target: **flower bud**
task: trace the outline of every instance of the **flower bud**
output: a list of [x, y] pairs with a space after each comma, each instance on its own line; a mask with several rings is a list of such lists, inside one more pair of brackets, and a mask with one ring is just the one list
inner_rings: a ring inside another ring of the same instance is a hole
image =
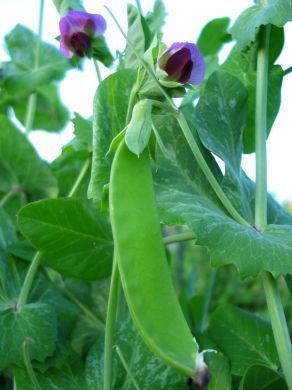
[[103, 34], [106, 28], [106, 21], [101, 15], [88, 13], [79, 11], [69, 11], [66, 16], [61, 18], [59, 25], [61, 34], [60, 45], [60, 50], [66, 57], [71, 58], [74, 54], [80, 57], [90, 56], [91, 52], [91, 45], [95, 37]]
[[165, 82], [174, 82], [184, 84], [199, 84], [203, 81], [205, 73], [205, 60], [195, 44], [185, 42], [179, 43], [174, 43], [166, 50], [161, 54], [158, 60], [158, 67], [166, 73], [162, 80]]

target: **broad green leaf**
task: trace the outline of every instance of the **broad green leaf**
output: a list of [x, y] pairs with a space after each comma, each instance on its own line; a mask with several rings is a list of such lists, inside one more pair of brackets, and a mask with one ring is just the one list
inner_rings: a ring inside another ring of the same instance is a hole
[[92, 48], [92, 54], [93, 58], [101, 62], [104, 66], [109, 67], [111, 66], [114, 60], [114, 58], [111, 53], [106, 43], [105, 38], [101, 35], [94, 38], [96, 39], [93, 40], [91, 48]]
[[[254, 47], [250, 48], [250, 50], [246, 52], [241, 52], [237, 46], [235, 46], [227, 59], [221, 67], [221, 69], [237, 77], [247, 89], [248, 93], [247, 121], [244, 130], [243, 135], [244, 153], [250, 153], [255, 151], [255, 111], [256, 89], [256, 67], [255, 62], [253, 65]], [[278, 65], [271, 65], [269, 69], [267, 120], [267, 137], [270, 132], [280, 107], [281, 97], [281, 90], [283, 75], [283, 69]], [[277, 56], [278, 49], [274, 52], [273, 57]], [[278, 37], [278, 32], [273, 35]]]
[[210, 381], [205, 390], [231, 390], [231, 374], [228, 360], [221, 354], [217, 353], [218, 354], [212, 353], [207, 353], [205, 356], [205, 361], [212, 376]]
[[7, 246], [7, 252], [18, 258], [30, 261], [32, 260], [36, 252], [35, 250], [28, 241], [21, 237], [17, 240], [13, 241], [10, 245]]
[[292, 5], [291, 0], [268, 0], [255, 5], [254, 5], [247, 9], [239, 16], [231, 30], [233, 38], [237, 41], [240, 48], [242, 50], [255, 41], [257, 32], [258, 32], [260, 26], [270, 24], [281, 27], [287, 22], [292, 19]]
[[100, 85], [97, 90], [94, 101], [93, 130], [93, 158], [91, 179], [89, 189], [89, 197], [101, 200], [102, 194], [103, 186], [107, 184], [109, 180], [110, 170], [112, 159], [112, 155], [106, 155], [109, 149], [112, 139], [123, 130], [126, 124], [126, 119], [129, 97], [132, 88], [136, 78], [136, 72], [129, 70], [121, 70], [107, 77]]
[[161, 33], [161, 31], [164, 25], [167, 13], [164, 5], [163, 0], [156, 0], [154, 4], [152, 12], [148, 12], [145, 18], [148, 26], [151, 32], [152, 37], [153, 37], [157, 34]]
[[276, 372], [264, 366], [256, 365], [248, 368], [243, 377], [240, 383], [239, 390], [287, 390], [287, 386], [283, 378]]
[[205, 56], [213, 55], [218, 53], [225, 43], [230, 41], [232, 36], [227, 32], [230, 21], [230, 19], [226, 17], [222, 18], [215, 19], [206, 24], [203, 29], [198, 39], [197, 45], [202, 54]]
[[24, 70], [17, 67], [11, 62], [7, 62], [2, 64], [3, 73], [3, 77], [0, 84], [1, 85], [0, 100], [1, 103], [9, 103], [21, 98], [23, 98], [41, 86], [52, 82], [59, 79], [58, 72], [55, 63], [49, 63], [37, 69], [28, 70]]
[[10, 216], [6, 212], [3, 208], [4, 207], [0, 207], [0, 245], [4, 250], [10, 244], [15, 241], [17, 237], [16, 234], [16, 227], [14, 222]]
[[0, 247], [0, 307], [7, 305], [14, 305], [18, 297], [21, 284], [21, 280], [16, 266], [15, 261], [11, 256], [7, 255]]
[[82, 3], [83, 3], [82, 0], [53, 0], [53, 2], [55, 6], [61, 17], [65, 16], [66, 15], [68, 11], [73, 10], [81, 11], [85, 11], [85, 10]]
[[92, 120], [83, 118], [82, 116], [77, 113], [75, 113], [75, 117], [72, 121], [74, 125], [74, 133], [77, 142], [75, 142], [73, 146], [76, 150], [80, 150], [84, 149], [90, 151], [91, 153], [92, 149]]
[[[125, 54], [125, 67], [130, 68], [137, 69], [140, 64], [140, 61], [137, 57], [135, 53], [136, 52], [138, 55], [143, 56], [146, 49], [149, 47], [151, 38], [150, 35], [150, 31], [144, 18], [140, 14], [136, 7], [130, 4], [127, 5], [128, 24], [128, 28], [127, 37], [130, 43], [131, 44], [127, 44]], [[136, 48], [134, 52], [133, 48]]]
[[62, 274], [82, 279], [92, 280], [101, 279], [108, 276], [111, 270], [112, 250], [112, 244], [110, 231], [108, 225], [100, 214], [96, 212], [93, 216], [91, 211], [81, 199], [59, 198], [32, 203], [21, 209], [18, 215], [18, 220], [19, 226], [24, 236], [43, 254], [44, 260], [48, 265]]
[[[35, 50], [37, 38], [36, 34], [26, 27], [19, 24], [9, 33], [5, 36], [5, 40], [8, 52], [14, 64], [21, 70], [30, 70], [34, 69], [35, 55]], [[69, 67], [69, 62], [60, 52], [57, 48], [50, 44], [46, 43], [41, 43], [40, 52], [40, 69], [44, 68], [45, 69], [50, 65], [55, 67], [54, 79], [58, 80], [64, 77], [65, 72]]]
[[0, 185], [1, 191], [7, 192], [14, 188], [19, 188], [25, 193], [29, 200], [33, 200], [43, 197], [53, 197], [57, 195], [57, 184], [46, 163], [41, 160], [32, 146], [27, 139], [25, 135], [18, 131], [6, 117], [2, 115], [0, 117], [0, 171], [5, 172], [4, 179]]
[[[36, 92], [37, 96], [36, 113], [32, 126], [32, 130], [42, 129], [49, 131], [59, 131], [63, 129], [67, 122], [69, 118], [69, 114], [66, 108], [62, 103], [60, 99], [57, 85], [52, 83], [52, 84], [42, 86], [37, 88]], [[28, 100], [21, 99], [17, 99], [12, 102], [12, 106], [14, 110], [16, 116], [19, 121], [25, 126], [27, 108]]]
[[[212, 265], [216, 267], [226, 264], [234, 264], [243, 277], [256, 275], [264, 269], [271, 271], [275, 275], [292, 273], [292, 265], [289, 259], [292, 244], [291, 240], [292, 224], [291, 216], [286, 212], [270, 197], [268, 201], [268, 220], [270, 224], [286, 224], [286, 226], [276, 225], [269, 225], [261, 234], [253, 228], [253, 218], [250, 228], [237, 223], [229, 217], [225, 213], [199, 168], [187, 144], [179, 140], [180, 129], [166, 115], [161, 119], [161, 137], [169, 152], [167, 159], [160, 154], [158, 161], [159, 170], [153, 174], [156, 182], [157, 200], [159, 205], [162, 221], [169, 225], [188, 225], [198, 237], [198, 245], [206, 246], [209, 250]], [[231, 180], [227, 181], [224, 177], [225, 189], [231, 188], [228, 193], [232, 202], [241, 201], [250, 216], [254, 215], [254, 200], [255, 186], [241, 170], [240, 176], [235, 178], [236, 187]], [[215, 145], [223, 157], [230, 158], [230, 165], [235, 167], [238, 162], [238, 156], [228, 156], [227, 140], [222, 139], [223, 145]], [[216, 172], [217, 180], [222, 184], [222, 178]], [[210, 168], [217, 172], [214, 161]], [[232, 150], [238, 151], [238, 147], [234, 146]], [[217, 127], [209, 130], [217, 132]], [[209, 117], [203, 124], [209, 123]], [[194, 117], [188, 116], [189, 121]], [[217, 138], [216, 143], [222, 142]], [[216, 107], [211, 111], [216, 112]], [[213, 138], [209, 137], [208, 142]]]
[[152, 107], [148, 100], [142, 100], [135, 104], [133, 111], [131, 120], [127, 128], [125, 135], [125, 142], [130, 151], [137, 155], [139, 157], [140, 155], [148, 145], [152, 129], [152, 119], [151, 117]]
[[54, 309], [49, 305], [38, 303], [24, 305], [20, 310], [16, 310], [15, 307], [10, 307], [5, 305], [0, 306], [0, 327], [1, 331], [0, 350], [0, 368], [3, 369], [8, 367], [13, 364], [19, 366], [24, 366], [23, 358], [22, 345], [25, 340], [29, 338], [33, 340], [29, 345], [29, 352], [32, 360], [43, 361], [47, 356], [52, 355], [55, 349], [57, 327]]
[[225, 176], [222, 184], [227, 189], [227, 196], [231, 191], [235, 207], [250, 221], [252, 221], [252, 216], [246, 201], [244, 190], [240, 184], [242, 175], [240, 170], [242, 151], [242, 132], [246, 122], [247, 106], [247, 91], [237, 78], [225, 72], [215, 72], [208, 80], [203, 94], [200, 99], [195, 111], [195, 123], [202, 142], [206, 148], [222, 159], [225, 163]]
[[225, 305], [218, 308], [211, 317], [208, 333], [209, 338], [216, 343], [220, 349], [230, 360], [233, 374], [238, 375], [243, 375], [250, 366], [257, 365], [262, 365], [273, 370], [277, 370], [279, 366], [279, 362], [275, 343], [271, 326], [268, 322], [253, 314], [230, 305]]

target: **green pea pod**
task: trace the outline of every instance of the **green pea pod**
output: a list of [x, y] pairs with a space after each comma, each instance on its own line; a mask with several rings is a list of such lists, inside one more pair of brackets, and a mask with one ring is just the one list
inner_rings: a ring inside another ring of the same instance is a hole
[[144, 341], [152, 351], [167, 363], [188, 376], [194, 376], [196, 356], [198, 348], [187, 325], [178, 301], [171, 279], [161, 233], [160, 225], [156, 206], [150, 162], [147, 149], [138, 157], [129, 151], [123, 140], [116, 153], [112, 167], [110, 183], [110, 211], [115, 247], [120, 275], [127, 302], [133, 319]]

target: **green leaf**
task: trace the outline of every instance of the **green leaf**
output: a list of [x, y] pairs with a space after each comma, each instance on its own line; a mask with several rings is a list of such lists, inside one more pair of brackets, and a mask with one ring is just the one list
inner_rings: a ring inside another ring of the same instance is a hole
[[129, 70], [121, 70], [107, 77], [99, 86], [96, 93], [94, 101], [93, 132], [93, 155], [92, 172], [89, 190], [89, 197], [101, 200], [102, 194], [103, 186], [107, 184], [109, 180], [111, 161], [112, 163], [112, 156], [108, 155], [105, 157], [109, 149], [112, 139], [123, 130], [126, 124], [126, 119], [129, 97], [136, 78], [136, 72]]
[[43, 255], [45, 262], [51, 267], [64, 275], [89, 280], [101, 279], [108, 276], [111, 272], [112, 246], [111, 236], [108, 224], [107, 224], [99, 213], [95, 212], [93, 216], [91, 211], [81, 199], [59, 198], [32, 203], [21, 209], [18, 215], [18, 223], [23, 234]]
[[217, 353], [218, 354], [212, 353], [206, 353], [205, 356], [205, 361], [212, 376], [210, 381], [205, 390], [231, 390], [231, 376], [229, 364], [228, 360], [221, 354]]
[[91, 48], [92, 48], [92, 56], [99, 61], [104, 65], [107, 67], [111, 66], [114, 60], [114, 58], [110, 52], [105, 40], [103, 36], [101, 35], [94, 38]]
[[24, 97], [33, 92], [39, 87], [50, 83], [60, 78], [58, 69], [55, 63], [49, 63], [37, 69], [27, 70], [23, 70], [18, 68], [11, 62], [7, 62], [2, 64], [3, 73], [3, 77], [1, 81], [1, 87], [0, 100], [3, 104], [4, 102], [9, 103], [13, 101]]
[[230, 305], [225, 305], [219, 307], [214, 313], [211, 318], [208, 330], [208, 335], [211, 340], [215, 342], [223, 353], [229, 358], [231, 363], [232, 373], [236, 375], [243, 375], [250, 366], [257, 365], [262, 365], [273, 370], [277, 370], [279, 366], [279, 362], [271, 326], [268, 322], [253, 314]]
[[72, 121], [74, 125], [74, 134], [78, 143], [77, 146], [75, 142], [74, 147], [78, 150], [80, 150], [85, 149], [91, 152], [92, 150], [92, 120], [86, 119], [77, 113], [75, 113], [75, 117]]
[[[59, 94], [58, 87], [54, 83], [36, 88], [37, 97], [36, 112], [32, 126], [32, 130], [42, 129], [44, 130], [56, 132], [57, 131], [61, 131], [65, 126], [69, 118], [69, 114], [66, 108], [62, 103], [60, 99]], [[15, 114], [19, 121], [24, 125], [26, 121], [27, 105], [27, 101], [23, 99], [16, 99], [12, 104]]]
[[[150, 31], [144, 18], [140, 14], [136, 7], [130, 4], [127, 5], [128, 24], [128, 28], [127, 37], [131, 44], [127, 44], [125, 52], [125, 67], [130, 68], [137, 69], [140, 64], [140, 60], [136, 57], [136, 53], [142, 57], [145, 51], [150, 45]], [[134, 53], [133, 47], [136, 49]]]
[[246, 122], [247, 106], [247, 91], [238, 79], [225, 72], [215, 72], [208, 80], [203, 94], [200, 99], [195, 111], [195, 123], [202, 142], [206, 148], [215, 154], [225, 162], [225, 176], [222, 184], [227, 190], [227, 194], [232, 192], [233, 202], [238, 211], [242, 213], [245, 218], [252, 222], [252, 216], [246, 201], [244, 190], [241, 185], [241, 176], [242, 136], [242, 132]]
[[126, 144], [130, 151], [137, 155], [139, 157], [140, 155], [148, 145], [152, 129], [152, 119], [151, 117], [152, 107], [148, 100], [142, 100], [135, 104], [133, 111], [131, 120], [127, 128], [125, 136], [125, 140]]
[[85, 11], [85, 10], [82, 4], [82, 0], [53, 0], [53, 2], [56, 8], [60, 15], [60, 16], [64, 16], [66, 15], [68, 11], [72, 10], [81, 11]]
[[[235, 46], [227, 59], [221, 67], [221, 69], [237, 77], [247, 89], [248, 93], [248, 104], [247, 121], [245, 126], [243, 135], [244, 151], [246, 153], [251, 153], [255, 151], [255, 110], [256, 88], [256, 66], [253, 62], [255, 48], [253, 46], [249, 51], [242, 53], [237, 46]], [[268, 82], [268, 98], [267, 121], [267, 137], [270, 132], [280, 107], [281, 99], [281, 90], [283, 75], [283, 69], [278, 65], [271, 65], [269, 69]], [[277, 57], [280, 48], [274, 50], [273, 58]], [[278, 32], [275, 32], [274, 37], [278, 36]]]
[[262, 3], [254, 5], [247, 9], [239, 16], [231, 30], [232, 36], [238, 43], [240, 49], [242, 50], [255, 41], [257, 32], [258, 32], [260, 26], [270, 24], [280, 27], [284, 26], [285, 23], [292, 19], [292, 4], [290, 0], [268, 0]]
[[1, 114], [0, 119], [0, 170], [6, 171], [5, 179], [0, 186], [3, 192], [9, 191], [13, 187], [22, 189], [30, 200], [37, 199], [43, 197], [53, 197], [57, 195], [57, 184], [47, 165], [39, 158], [36, 152], [27, 139], [25, 135], [18, 131], [6, 117]]
[[[5, 40], [8, 52], [14, 64], [21, 70], [34, 70], [35, 54], [35, 50], [37, 38], [36, 34], [26, 27], [19, 24], [9, 33], [5, 36]], [[55, 67], [54, 79], [60, 79], [64, 76], [66, 71], [69, 67], [69, 62], [60, 52], [57, 48], [50, 44], [42, 42], [40, 48], [40, 63], [39, 67], [43, 72], [50, 65], [51, 67]]]
[[54, 352], [56, 339], [56, 319], [54, 309], [49, 305], [38, 303], [24, 305], [20, 310], [16, 310], [15, 307], [4, 306], [0, 306], [0, 327], [1, 331], [0, 352], [0, 368], [3, 369], [13, 364], [20, 366], [24, 366], [23, 359], [22, 344], [27, 338], [31, 338], [34, 342], [30, 343], [29, 348], [30, 356], [32, 360], [42, 361]]
[[151, 32], [152, 37], [153, 37], [157, 34], [161, 33], [161, 31], [165, 23], [165, 19], [167, 14], [165, 7], [165, 6], [162, 0], [156, 0], [154, 4], [153, 9], [152, 11], [147, 13], [145, 19], [149, 28]]
[[264, 366], [256, 365], [248, 368], [243, 377], [240, 383], [239, 390], [287, 390], [287, 386], [283, 378], [276, 372]]
[[[253, 217], [250, 227], [241, 225], [234, 221], [225, 213], [197, 164], [195, 159], [185, 141], [179, 139], [181, 132], [176, 123], [165, 116], [160, 119], [162, 123], [158, 127], [163, 142], [169, 152], [168, 159], [159, 154], [158, 164], [159, 168], [154, 174], [156, 185], [157, 199], [159, 206], [162, 220], [165, 224], [172, 225], [182, 224], [188, 226], [198, 237], [198, 245], [206, 246], [209, 250], [212, 265], [216, 267], [226, 264], [234, 264], [239, 271], [242, 277], [255, 276], [264, 269], [268, 270], [275, 275], [292, 273], [292, 265], [289, 259], [292, 243], [291, 237], [292, 225], [291, 217], [269, 196], [268, 204], [268, 223], [273, 224], [286, 224], [286, 226], [276, 225], [270, 225], [260, 233], [253, 228]], [[229, 180], [223, 179], [224, 188], [233, 203], [237, 203], [250, 216], [254, 215], [254, 202], [255, 186], [241, 170], [238, 176], [229, 176]], [[235, 145], [229, 150], [229, 141], [224, 138], [224, 133], [221, 140], [217, 124], [210, 130], [206, 144], [215, 143], [216, 152], [224, 157], [234, 172], [240, 159], [237, 154], [240, 147]], [[202, 125], [207, 125], [211, 123], [212, 114], [218, 111], [218, 106], [213, 107], [207, 112], [205, 121], [201, 118]], [[215, 163], [209, 155], [208, 161], [217, 178], [218, 182], [222, 184], [222, 180]], [[195, 109], [195, 115], [191, 115], [186, 112], [189, 123], [196, 121], [197, 112]], [[226, 129], [226, 136], [230, 137], [229, 132], [237, 129]], [[214, 99], [220, 108], [221, 101]], [[233, 149], [235, 156], [230, 155]], [[217, 121], [220, 126], [220, 117]], [[237, 140], [235, 135], [232, 140]], [[204, 153], [208, 157], [208, 151]], [[236, 127], [236, 118], [234, 123]]]
[[6, 212], [3, 208], [4, 207], [0, 207], [0, 246], [4, 249], [16, 240], [16, 227], [14, 222], [10, 216]]
[[232, 36], [227, 32], [230, 21], [230, 19], [226, 17], [222, 18], [215, 19], [206, 24], [203, 29], [198, 39], [197, 46], [203, 55], [206, 56], [217, 54], [221, 49], [225, 43], [230, 41]]

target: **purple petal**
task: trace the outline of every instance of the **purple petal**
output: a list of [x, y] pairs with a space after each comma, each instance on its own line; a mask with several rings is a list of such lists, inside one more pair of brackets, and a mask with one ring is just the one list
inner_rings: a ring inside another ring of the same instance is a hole
[[181, 73], [183, 72], [184, 68], [186, 65], [191, 59], [191, 52], [186, 48], [182, 48], [182, 49], [176, 52], [170, 56], [165, 65], [164, 69], [171, 78], [180, 77]]
[[62, 17], [60, 20], [59, 24], [59, 28], [60, 30], [61, 36], [68, 36], [70, 35], [72, 31], [72, 27], [67, 18], [66, 17]]
[[188, 43], [186, 47], [190, 50], [191, 54], [191, 58], [193, 63], [193, 67], [188, 83], [193, 84], [199, 84], [204, 80], [205, 72], [205, 61], [203, 56], [200, 52], [196, 46], [196, 45]]
[[71, 39], [67, 36], [61, 36], [60, 43], [60, 49], [61, 53], [65, 55], [67, 58], [71, 58], [73, 54], [72, 54], [68, 45], [69, 39]]
[[88, 13], [79, 11], [69, 11], [65, 17], [73, 30], [78, 31], [85, 32], [87, 29], [91, 31], [94, 36], [103, 34], [106, 28], [106, 21], [101, 15]]

